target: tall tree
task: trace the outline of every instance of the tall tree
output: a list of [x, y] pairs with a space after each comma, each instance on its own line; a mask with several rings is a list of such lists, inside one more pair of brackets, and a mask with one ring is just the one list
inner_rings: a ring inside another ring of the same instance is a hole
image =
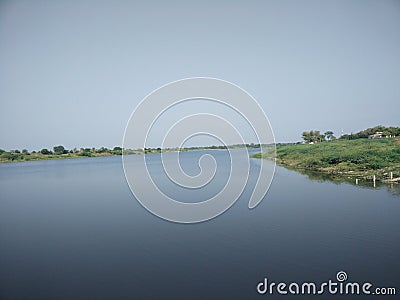
[[335, 139], [334, 132], [332, 131], [328, 131], [324, 133], [327, 140], [330, 140]]
[[325, 135], [320, 133], [320, 131], [316, 130], [312, 130], [310, 131], [306, 131], [302, 133], [302, 138], [303, 138], [305, 142], [321, 142], [325, 140]]
[[57, 146], [54, 146], [53, 149], [56, 155], [57, 154], [63, 154], [65, 150], [65, 148], [61, 145]]
[[306, 131], [305, 130], [302, 134], [302, 137], [305, 142], [311, 142], [311, 136], [310, 132]]

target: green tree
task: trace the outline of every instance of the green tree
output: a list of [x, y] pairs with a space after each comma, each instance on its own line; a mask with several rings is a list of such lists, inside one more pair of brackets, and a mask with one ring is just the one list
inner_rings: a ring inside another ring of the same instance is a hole
[[49, 155], [51, 152], [47, 149], [45, 148], [41, 150], [40, 153], [45, 155]]
[[320, 131], [316, 130], [318, 131], [314, 131], [315, 140], [319, 142], [321, 142], [325, 141], [325, 135], [320, 133]]
[[79, 155], [84, 156], [91, 157], [92, 155], [91, 149], [89, 148], [80, 148], [83, 149]]
[[103, 147], [99, 148], [101, 149], [96, 150], [97, 153], [105, 153], [110, 151], [106, 148], [104, 147]]
[[328, 131], [324, 133], [325, 136], [327, 140], [331, 140], [337, 138], [334, 136], [334, 132], [332, 131]]
[[117, 146], [116, 147], [115, 146], [111, 152], [113, 153], [111, 154], [118, 155], [122, 155], [122, 148]]
[[22, 152], [24, 154], [29, 154], [28, 150], [27, 149], [23, 149]]
[[311, 142], [311, 137], [310, 132], [306, 131], [305, 130], [302, 134], [302, 137], [305, 142]]
[[325, 140], [325, 135], [320, 133], [320, 131], [316, 130], [312, 130], [310, 131], [306, 131], [302, 133], [302, 138], [303, 138], [305, 142], [321, 142]]
[[55, 146], [53, 147], [54, 153], [58, 155], [63, 154], [64, 154], [66, 150], [65, 150], [64, 146], [60, 145], [59, 146]]
[[395, 127], [391, 126], [392, 127], [388, 127], [387, 130], [391, 133], [389, 134], [393, 137], [395, 136], [399, 136], [400, 134], [400, 129], [399, 127]]

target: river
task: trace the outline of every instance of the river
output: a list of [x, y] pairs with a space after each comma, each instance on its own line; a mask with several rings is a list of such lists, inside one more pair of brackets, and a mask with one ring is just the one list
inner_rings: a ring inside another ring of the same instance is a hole
[[[296, 282], [313, 281], [317, 283], [335, 279], [338, 271], [345, 271], [350, 282], [371, 282], [375, 286], [400, 288], [400, 197], [398, 191], [385, 186], [374, 188], [323, 180], [280, 167], [276, 168], [275, 177], [265, 199], [253, 210], [248, 209], [247, 202], [256, 177], [257, 159], [252, 159], [249, 183], [243, 194], [231, 208], [217, 218], [199, 224], [179, 224], [166, 221], [151, 214], [135, 200], [125, 180], [121, 157], [104, 157], [0, 164], [0, 299], [7, 299], [254, 299], [261, 298], [287, 299], [280, 295], [258, 295], [256, 287], [264, 278], [276, 282]], [[220, 162], [215, 183], [210, 185], [207, 193], [213, 193], [221, 187], [220, 175], [228, 174], [230, 170], [226, 151], [193, 151], [182, 154], [183, 170], [196, 175], [198, 168], [196, 161], [201, 154], [210, 153]], [[147, 158], [155, 170], [161, 166], [159, 154], [151, 154]], [[198, 190], [190, 200], [194, 201], [207, 191]], [[184, 201], [190, 197], [184, 193], [176, 196]], [[309, 299], [310, 296], [295, 295], [294, 299]], [[165, 186], [166, 193], [174, 194], [174, 190]], [[324, 294], [320, 298], [331, 299], [332, 295]], [[343, 299], [352, 299], [348, 294]]]

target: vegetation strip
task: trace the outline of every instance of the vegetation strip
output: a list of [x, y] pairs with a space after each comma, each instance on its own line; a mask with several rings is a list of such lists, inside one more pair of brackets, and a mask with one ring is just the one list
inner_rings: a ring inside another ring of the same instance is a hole
[[338, 139], [332, 139], [328, 140], [321, 138], [319, 131], [311, 131], [313, 137], [310, 139], [310, 132], [303, 133], [304, 142], [295, 144], [277, 145], [276, 153], [269, 151], [252, 156], [258, 158], [276, 159], [277, 163], [297, 169], [305, 169], [349, 177], [349, 176], [362, 179], [373, 180], [373, 176], [375, 175], [376, 180], [390, 182], [400, 182], [400, 139], [395, 133], [400, 132], [400, 128], [390, 127], [392, 131], [382, 126], [378, 126], [363, 131], [359, 133], [348, 135], [344, 135]]

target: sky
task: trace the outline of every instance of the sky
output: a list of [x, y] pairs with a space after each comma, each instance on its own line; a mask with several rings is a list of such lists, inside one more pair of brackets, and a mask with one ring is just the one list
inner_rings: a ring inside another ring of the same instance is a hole
[[[260, 104], [269, 118], [277, 142], [299, 141], [303, 130], [333, 131], [338, 135], [357, 131], [380, 124], [400, 126], [400, 1], [383, 0], [307, 1], [140, 1], [18, 1], [0, 0], [0, 148], [38, 150], [60, 144], [67, 148], [80, 147], [111, 147], [121, 145], [125, 127], [132, 112], [142, 99], [152, 91], [167, 83], [184, 78], [201, 76], [219, 78], [236, 84], [251, 94]], [[207, 103], [201, 107], [207, 111]]]

